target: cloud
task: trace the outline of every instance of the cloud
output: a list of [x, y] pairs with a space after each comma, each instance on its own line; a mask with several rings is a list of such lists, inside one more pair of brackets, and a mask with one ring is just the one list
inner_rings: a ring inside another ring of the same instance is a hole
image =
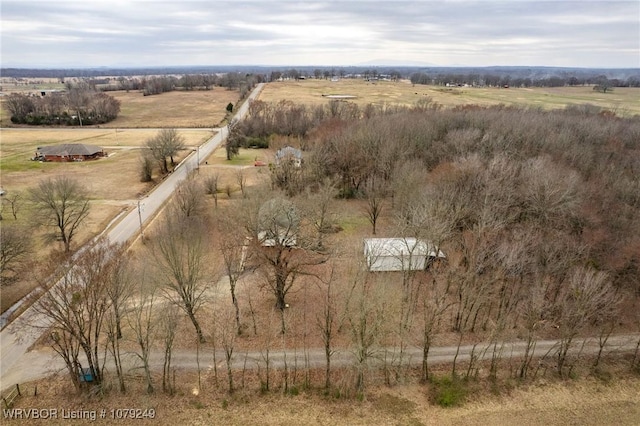
[[429, 62], [441, 65], [463, 64], [475, 66], [502, 65], [538, 65], [592, 67], [640, 67], [640, 3], [636, 1], [398, 1], [300, 2], [233, 1], [114, 1], [92, 0], [31, 1], [2, 0], [2, 66], [43, 67], [88, 66], [239, 65], [350, 65], [385, 58], [395, 62]]

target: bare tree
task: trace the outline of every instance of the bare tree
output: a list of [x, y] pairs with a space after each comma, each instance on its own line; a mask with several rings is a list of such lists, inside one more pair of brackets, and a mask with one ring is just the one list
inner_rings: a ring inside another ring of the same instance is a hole
[[17, 220], [17, 216], [22, 207], [24, 199], [23, 198], [23, 194], [19, 192], [13, 192], [5, 196], [1, 199], [8, 204], [9, 204], [12, 215], [14, 218], [14, 220]]
[[58, 238], [63, 242], [66, 252], [70, 251], [71, 244], [77, 232], [89, 213], [89, 201], [87, 190], [75, 180], [65, 176], [50, 178], [40, 181], [37, 188], [31, 190], [30, 195], [36, 214], [36, 220], [43, 225], [56, 228], [56, 232], [48, 235], [50, 241]]
[[353, 284], [347, 300], [347, 307], [345, 311], [345, 318], [348, 328], [355, 357], [356, 380], [355, 385], [356, 392], [363, 394], [365, 390], [365, 374], [371, 360], [377, 356], [380, 350], [380, 342], [384, 339], [385, 329], [385, 323], [387, 319], [387, 304], [390, 300], [383, 287], [370, 282], [370, 273], [358, 271], [353, 279]]
[[176, 211], [182, 216], [187, 217], [197, 216], [203, 214], [205, 209], [204, 200], [204, 194], [202, 186], [196, 178], [194, 174], [191, 174], [179, 184], [174, 194], [173, 205]]
[[184, 138], [173, 128], [159, 130], [158, 135], [146, 141], [146, 146], [151, 152], [154, 158], [160, 163], [163, 173], [169, 173], [167, 159], [169, 158], [172, 166], [175, 166], [174, 158], [180, 150], [186, 149], [185, 148]]
[[236, 286], [242, 273], [248, 252], [248, 242], [244, 235], [238, 232], [230, 221], [222, 221], [221, 230], [223, 234], [219, 241], [223, 264], [225, 272], [229, 280], [229, 284], [231, 299], [235, 312], [236, 331], [238, 335], [242, 334], [239, 305], [236, 290]]
[[599, 318], [615, 315], [619, 306], [621, 299], [610, 282], [607, 274], [590, 269], [578, 268], [570, 276], [564, 293], [556, 306], [557, 314], [557, 322], [560, 340], [557, 356], [558, 360], [557, 367], [559, 375], [563, 375], [568, 353], [573, 341], [586, 326], [592, 324]]
[[241, 168], [236, 170], [235, 176], [243, 198], [246, 197], [246, 181], [247, 179], [243, 169], [242, 170]]
[[142, 150], [139, 159], [139, 166], [140, 182], [152, 182], [153, 178], [154, 163], [153, 152], [147, 148]]
[[170, 376], [171, 374], [171, 363], [175, 338], [178, 325], [179, 315], [178, 307], [174, 305], [170, 305], [164, 312], [160, 320], [160, 327], [159, 332], [162, 336], [164, 353], [163, 362], [162, 386], [164, 392], [171, 394], [175, 392], [174, 384], [172, 384]]
[[215, 322], [219, 329], [218, 337], [220, 340], [225, 356], [225, 361], [227, 369], [227, 373], [228, 389], [229, 393], [233, 393], [235, 389], [234, 387], [232, 363], [235, 346], [236, 336], [238, 335], [236, 327], [234, 327], [234, 314], [233, 310], [223, 308], [217, 312], [218, 314], [218, 318]]
[[151, 373], [150, 360], [152, 345], [157, 329], [157, 321], [154, 314], [155, 295], [153, 290], [146, 289], [142, 284], [138, 293], [140, 298], [138, 302], [126, 318], [134, 334], [135, 342], [139, 348], [139, 352], [134, 352], [140, 361], [141, 361], [145, 376], [145, 380], [147, 388], [147, 393], [150, 394], [154, 392], [153, 381]]
[[227, 138], [225, 143], [226, 157], [227, 160], [231, 160], [234, 156], [238, 155], [241, 146], [244, 138], [241, 127], [237, 119], [232, 119], [227, 126]]
[[320, 187], [316, 193], [307, 193], [307, 198], [305, 201], [305, 217], [311, 224], [316, 235], [315, 249], [319, 250], [324, 250], [324, 241], [325, 235], [331, 231], [334, 219], [333, 208], [333, 202], [337, 192], [335, 186], [329, 182], [325, 182], [325, 184]]
[[322, 280], [322, 284], [327, 286], [322, 306], [322, 312], [316, 315], [316, 322], [317, 326], [320, 331], [324, 349], [326, 363], [325, 374], [325, 388], [328, 389], [331, 387], [331, 359], [335, 351], [334, 346], [334, 341], [337, 333], [342, 325], [344, 315], [340, 315], [338, 305], [338, 299], [335, 287], [335, 270], [333, 266], [331, 272], [327, 280]]
[[13, 283], [19, 278], [21, 269], [27, 259], [27, 257], [31, 252], [31, 235], [28, 230], [16, 225], [4, 225], [0, 233], [0, 278], [2, 281], [2, 285], [7, 285]]
[[376, 228], [384, 206], [386, 193], [386, 184], [383, 183], [380, 178], [371, 177], [366, 182], [364, 186], [364, 195], [366, 198], [366, 203], [364, 209], [366, 215], [372, 227], [372, 234], [376, 236]]
[[214, 174], [209, 176], [205, 179], [204, 184], [204, 188], [206, 193], [213, 196], [216, 209], [218, 205], [219, 178], [219, 173]]
[[49, 289], [48, 275], [42, 282], [44, 293], [33, 307], [51, 321], [53, 348], [63, 359], [75, 386], [79, 389], [80, 361], [78, 357], [80, 349], [85, 357], [94, 384], [100, 385], [103, 379], [101, 365], [100, 336], [103, 330], [103, 322], [110, 307], [109, 298], [106, 291], [106, 283], [110, 275], [109, 260], [112, 248], [107, 243], [101, 242], [73, 257], [58, 257], [52, 259], [53, 275], [61, 279]]
[[108, 273], [105, 290], [111, 307], [106, 317], [106, 325], [107, 343], [114, 359], [115, 367], [119, 382], [120, 390], [124, 394], [125, 390], [124, 375], [122, 365], [120, 347], [120, 340], [122, 337], [122, 329], [121, 324], [127, 302], [132, 295], [133, 288], [134, 274], [130, 264], [130, 258], [123, 245], [114, 245], [111, 250], [108, 261]]
[[282, 198], [275, 197], [260, 205], [258, 200], [255, 204], [245, 203], [248, 216], [244, 226], [252, 237], [251, 247], [257, 261], [265, 277], [266, 283], [276, 298], [276, 307], [281, 312], [282, 326], [282, 332], [285, 333], [284, 320], [284, 311], [287, 306], [286, 297], [297, 278], [303, 275], [312, 275], [311, 266], [318, 265], [325, 262], [329, 256], [313, 250], [313, 238], [309, 238], [303, 231], [300, 225], [300, 218], [297, 207], [291, 202]]
[[545, 290], [541, 282], [537, 281], [533, 282], [525, 296], [523, 302], [519, 305], [518, 310], [526, 333], [525, 342], [526, 343], [525, 350], [519, 369], [518, 376], [523, 379], [527, 377], [536, 347], [538, 334], [543, 330], [551, 313], [544, 296]]
[[204, 336], [196, 315], [204, 301], [205, 283], [204, 277], [207, 265], [207, 255], [204, 223], [199, 218], [178, 218], [174, 217], [165, 219], [154, 238], [153, 252], [163, 281], [167, 298], [181, 308], [187, 315], [193, 324], [199, 341], [204, 343]]

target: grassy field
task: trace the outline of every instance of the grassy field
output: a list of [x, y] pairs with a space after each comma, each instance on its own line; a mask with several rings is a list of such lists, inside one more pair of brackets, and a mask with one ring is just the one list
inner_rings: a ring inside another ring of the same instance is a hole
[[368, 82], [361, 80], [343, 79], [336, 82], [324, 80], [283, 81], [267, 84], [259, 99], [269, 102], [277, 102], [281, 100], [288, 100], [298, 103], [319, 104], [328, 102], [327, 95], [352, 95], [357, 97], [348, 101], [363, 105], [370, 103], [379, 105], [388, 104], [413, 105], [421, 99], [429, 98], [446, 107], [452, 107], [469, 104], [488, 105], [512, 105], [552, 109], [563, 108], [568, 105], [590, 104], [615, 111], [620, 114], [640, 114], [640, 88], [615, 88], [613, 92], [605, 94], [593, 91], [591, 87], [531, 88], [485, 88], [459, 87], [451, 88], [436, 86], [414, 85], [407, 81], [391, 82], [386, 81]]
[[[149, 138], [156, 134], [156, 130], [122, 130], [104, 129], [10, 129], [0, 129], [1, 146], [0, 159], [1, 187], [9, 194], [18, 192], [24, 194], [28, 189], [36, 186], [41, 179], [62, 175], [73, 177], [82, 183], [90, 192], [91, 210], [86, 222], [76, 240], [76, 244], [80, 244], [98, 234], [120, 213], [133, 207], [138, 197], [152, 189], [152, 184], [139, 182], [139, 148]], [[60, 143], [84, 143], [102, 146], [110, 156], [95, 161], [60, 163], [31, 161], [37, 147]], [[19, 285], [13, 285], [2, 289], [0, 300], [0, 309], [4, 311], [34, 287], [35, 283], [27, 280]], [[212, 135], [211, 130], [189, 130], [180, 132], [189, 148], [207, 141]], [[33, 230], [36, 243], [34, 258], [41, 257], [52, 248], [39, 240], [40, 230]], [[22, 225], [28, 225], [31, 216], [28, 203], [25, 204], [16, 221]], [[14, 220], [6, 207], [2, 226], [13, 224]], [[187, 149], [176, 159], [179, 160], [191, 153], [191, 149]]]
[[111, 96], [121, 101], [121, 111], [117, 119], [109, 123], [109, 127], [129, 128], [144, 127], [174, 127], [185, 128], [189, 127], [210, 128], [218, 126], [226, 116], [226, 107], [230, 101], [235, 104], [238, 100], [238, 92], [218, 87], [208, 91], [194, 91], [188, 92], [176, 91], [150, 96], [144, 96], [140, 93], [132, 91], [127, 93], [123, 91], [109, 92]]
[[[143, 129], [115, 129], [93, 128], [74, 129], [64, 128], [40, 128], [20, 129], [2, 128], [0, 132], [0, 170], [3, 174], [3, 181], [11, 182], [11, 172], [58, 170], [65, 172], [84, 167], [99, 167], [108, 162], [66, 163], [40, 163], [29, 160], [34, 156], [37, 147], [67, 143], [81, 143], [101, 146], [108, 152], [114, 154], [119, 153], [143, 146], [148, 139], [153, 137], [157, 134], [157, 130]], [[180, 130], [179, 132], [183, 137], [187, 146], [192, 147], [201, 144], [214, 135], [211, 130], [196, 130]]]
[[[238, 92], [216, 87], [211, 90], [205, 91], [176, 91], [150, 96], [145, 96], [139, 91], [116, 91], [107, 93], [121, 102], [121, 111], [116, 120], [101, 126], [111, 128], [147, 128], [166, 127], [189, 128], [210, 128], [219, 126], [226, 117], [226, 108], [229, 102], [235, 104], [238, 100]], [[4, 105], [4, 97], [0, 97], [0, 125], [7, 127], [11, 126], [10, 116]], [[52, 83], [48, 85], [38, 85], [36, 90], [29, 86], [17, 86], [22, 90], [13, 90], [35, 92], [52, 88], [63, 88]]]

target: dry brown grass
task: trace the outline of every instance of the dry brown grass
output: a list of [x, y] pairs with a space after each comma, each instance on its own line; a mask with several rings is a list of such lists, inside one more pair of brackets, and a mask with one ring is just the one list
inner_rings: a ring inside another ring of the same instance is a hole
[[[206, 91], [174, 91], [152, 96], [145, 96], [139, 91], [114, 91], [106, 93], [121, 101], [121, 111], [116, 120], [101, 126], [109, 128], [151, 128], [166, 127], [189, 128], [209, 128], [218, 127], [226, 117], [226, 108], [229, 102], [236, 104], [238, 100], [238, 91], [216, 87]], [[64, 85], [51, 84], [19, 86], [9, 91], [38, 93], [40, 89], [63, 89]], [[4, 97], [0, 97], [0, 125], [7, 127], [12, 126], [8, 112], [4, 104]]]
[[302, 81], [286, 81], [267, 84], [260, 96], [261, 100], [269, 102], [284, 100], [311, 105], [328, 103], [329, 99], [322, 96], [332, 94], [353, 95], [358, 97], [349, 101], [362, 105], [370, 103], [380, 105], [387, 104], [412, 105], [422, 99], [430, 99], [446, 107], [452, 107], [471, 104], [484, 105], [497, 105], [501, 104], [549, 109], [563, 108], [568, 105], [590, 104], [614, 111], [622, 115], [629, 114], [640, 114], [640, 88], [615, 88], [613, 92], [605, 94], [593, 91], [591, 87], [531, 88], [481, 88], [463, 87], [449, 88], [436, 86], [414, 85], [407, 81], [392, 82], [386, 81], [368, 82], [356, 79], [343, 79], [336, 82], [309, 79]]
[[128, 92], [123, 91], [109, 92], [111, 96], [121, 101], [121, 111], [117, 119], [109, 123], [109, 127], [135, 128], [162, 127], [197, 128], [210, 128], [217, 127], [222, 122], [226, 115], [226, 106], [230, 102], [235, 104], [238, 100], [238, 92], [216, 87], [211, 90], [205, 91], [174, 91], [152, 96], [144, 96], [139, 92]]
[[[75, 244], [80, 245], [102, 232], [113, 219], [123, 212], [134, 207], [137, 198], [149, 191], [154, 184], [139, 182], [139, 147], [149, 138], [157, 133], [153, 130], [118, 130], [96, 129], [38, 129], [34, 130], [14, 129], [2, 129], [0, 134], [2, 138], [2, 150], [0, 154], [2, 177], [1, 187], [10, 193], [19, 192], [25, 193], [30, 188], [35, 188], [41, 179], [63, 175], [77, 179], [89, 190], [91, 202], [90, 214], [81, 230], [76, 237]], [[37, 146], [57, 144], [60, 143], [83, 143], [100, 145], [109, 153], [109, 157], [94, 161], [63, 163], [41, 163], [30, 160]], [[2, 288], [0, 307], [3, 312], [14, 303], [34, 288], [36, 284], [32, 281], [26, 281]], [[209, 130], [189, 130], [179, 132], [184, 136], [186, 144], [191, 147], [200, 144], [212, 136]], [[39, 239], [42, 230], [34, 229], [33, 233], [36, 243], [33, 258], [42, 258], [56, 246], [44, 244]], [[18, 223], [28, 225], [30, 218], [29, 207], [26, 203], [18, 217]], [[4, 225], [10, 224], [15, 220], [5, 211]], [[177, 161], [191, 153], [191, 148], [182, 152]]]
[[[156, 135], [157, 130], [83, 129], [5, 129], [0, 130], [0, 136], [2, 143], [0, 154], [3, 185], [4, 189], [19, 190], [34, 186], [41, 178], [53, 174], [66, 174], [80, 178], [92, 191], [94, 199], [122, 199], [134, 197], [146, 184], [139, 183], [137, 161], [139, 152], [136, 148], [143, 146], [146, 140]], [[109, 157], [95, 161], [64, 163], [43, 163], [31, 161], [38, 146], [56, 145], [64, 143], [83, 143], [101, 146], [109, 153]], [[204, 142], [214, 134], [208, 130], [182, 130], [178, 133], [184, 137], [186, 145], [191, 148]], [[190, 149], [182, 153], [189, 154]]]
[[[110, 410], [120, 408], [155, 409], [155, 419], [135, 420], [136, 425], [203, 425], [214, 424], [237, 425], [255, 424], [268, 425], [297, 424], [364, 425], [383, 424], [432, 425], [550, 425], [555, 424], [594, 425], [637, 425], [640, 417], [640, 382], [637, 378], [623, 379], [607, 386], [592, 379], [570, 383], [542, 383], [514, 390], [507, 396], [485, 396], [460, 408], [440, 408], [429, 404], [427, 388], [415, 385], [375, 389], [362, 401], [349, 399], [326, 397], [312, 391], [295, 396], [285, 396], [274, 393], [263, 395], [250, 391], [240, 391], [231, 396], [216, 388], [210, 376], [205, 378], [202, 389], [198, 393], [195, 373], [178, 374], [178, 393], [173, 397], [162, 394], [144, 395], [141, 379], [131, 384], [127, 395], [120, 395], [113, 391], [105, 397], [86, 399], [68, 392], [68, 381], [63, 378], [38, 382], [38, 397], [33, 396], [36, 383], [23, 384], [21, 388], [24, 396], [17, 400], [16, 408], [57, 408], [60, 417], [62, 410], [97, 410], [97, 424], [110, 424]], [[47, 424], [68, 424], [69, 420], [48, 420]], [[102, 408], [106, 410], [106, 419], [99, 419]]]

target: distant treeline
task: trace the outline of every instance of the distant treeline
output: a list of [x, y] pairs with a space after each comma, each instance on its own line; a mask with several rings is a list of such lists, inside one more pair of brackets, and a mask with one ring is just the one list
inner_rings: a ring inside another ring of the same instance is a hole
[[350, 77], [359, 78], [388, 78], [392, 80], [412, 77], [437, 84], [453, 83], [458, 84], [474, 84], [501, 85], [526, 86], [531, 82], [530, 86], [551, 86], [595, 84], [595, 80], [605, 78], [613, 81], [613, 86], [625, 86], [638, 87], [640, 83], [640, 68], [615, 69], [597, 68], [541, 67], [476, 67], [356, 66], [337, 67], [333, 66], [306, 66], [300, 67], [272, 66], [186, 66], [184, 67], [111, 68], [32, 69], [20, 68], [2, 68], [0, 72], [3, 77], [16, 78], [56, 78], [63, 79], [73, 77], [87, 78], [106, 76], [122, 77], [139, 76], [198, 75], [220, 76], [224, 74], [252, 75], [266, 80], [310, 78]]
[[42, 96], [13, 93], [6, 98], [6, 105], [11, 115], [11, 121], [16, 124], [41, 125], [89, 125], [106, 123], [115, 119], [120, 111], [120, 102], [107, 94], [96, 91], [85, 85], [70, 87], [67, 92], [49, 92]]
[[263, 81], [263, 77], [259, 75], [236, 73], [235, 72], [221, 75], [211, 74], [186, 74], [179, 78], [171, 75], [159, 76], [125, 77], [121, 76], [116, 79], [107, 81], [92, 79], [87, 80], [89, 84], [102, 91], [117, 90], [138, 90], [143, 92], [145, 96], [157, 94], [172, 91], [177, 89], [189, 91], [194, 90], [210, 90], [213, 86], [224, 87], [230, 90], [238, 90], [240, 93], [240, 98], [244, 98], [256, 84]]
[[486, 74], [471, 73], [465, 74], [429, 74], [421, 72], [411, 74], [410, 79], [413, 84], [439, 85], [460, 85], [502, 87], [555, 87], [589, 85], [595, 85], [602, 88], [615, 87], [640, 87], [640, 75], [633, 75], [623, 79], [617, 78], [610, 78], [603, 74], [578, 77], [574, 75], [565, 75], [561, 76], [557, 75], [539, 78], [523, 77], [515, 77], [510, 75]]

